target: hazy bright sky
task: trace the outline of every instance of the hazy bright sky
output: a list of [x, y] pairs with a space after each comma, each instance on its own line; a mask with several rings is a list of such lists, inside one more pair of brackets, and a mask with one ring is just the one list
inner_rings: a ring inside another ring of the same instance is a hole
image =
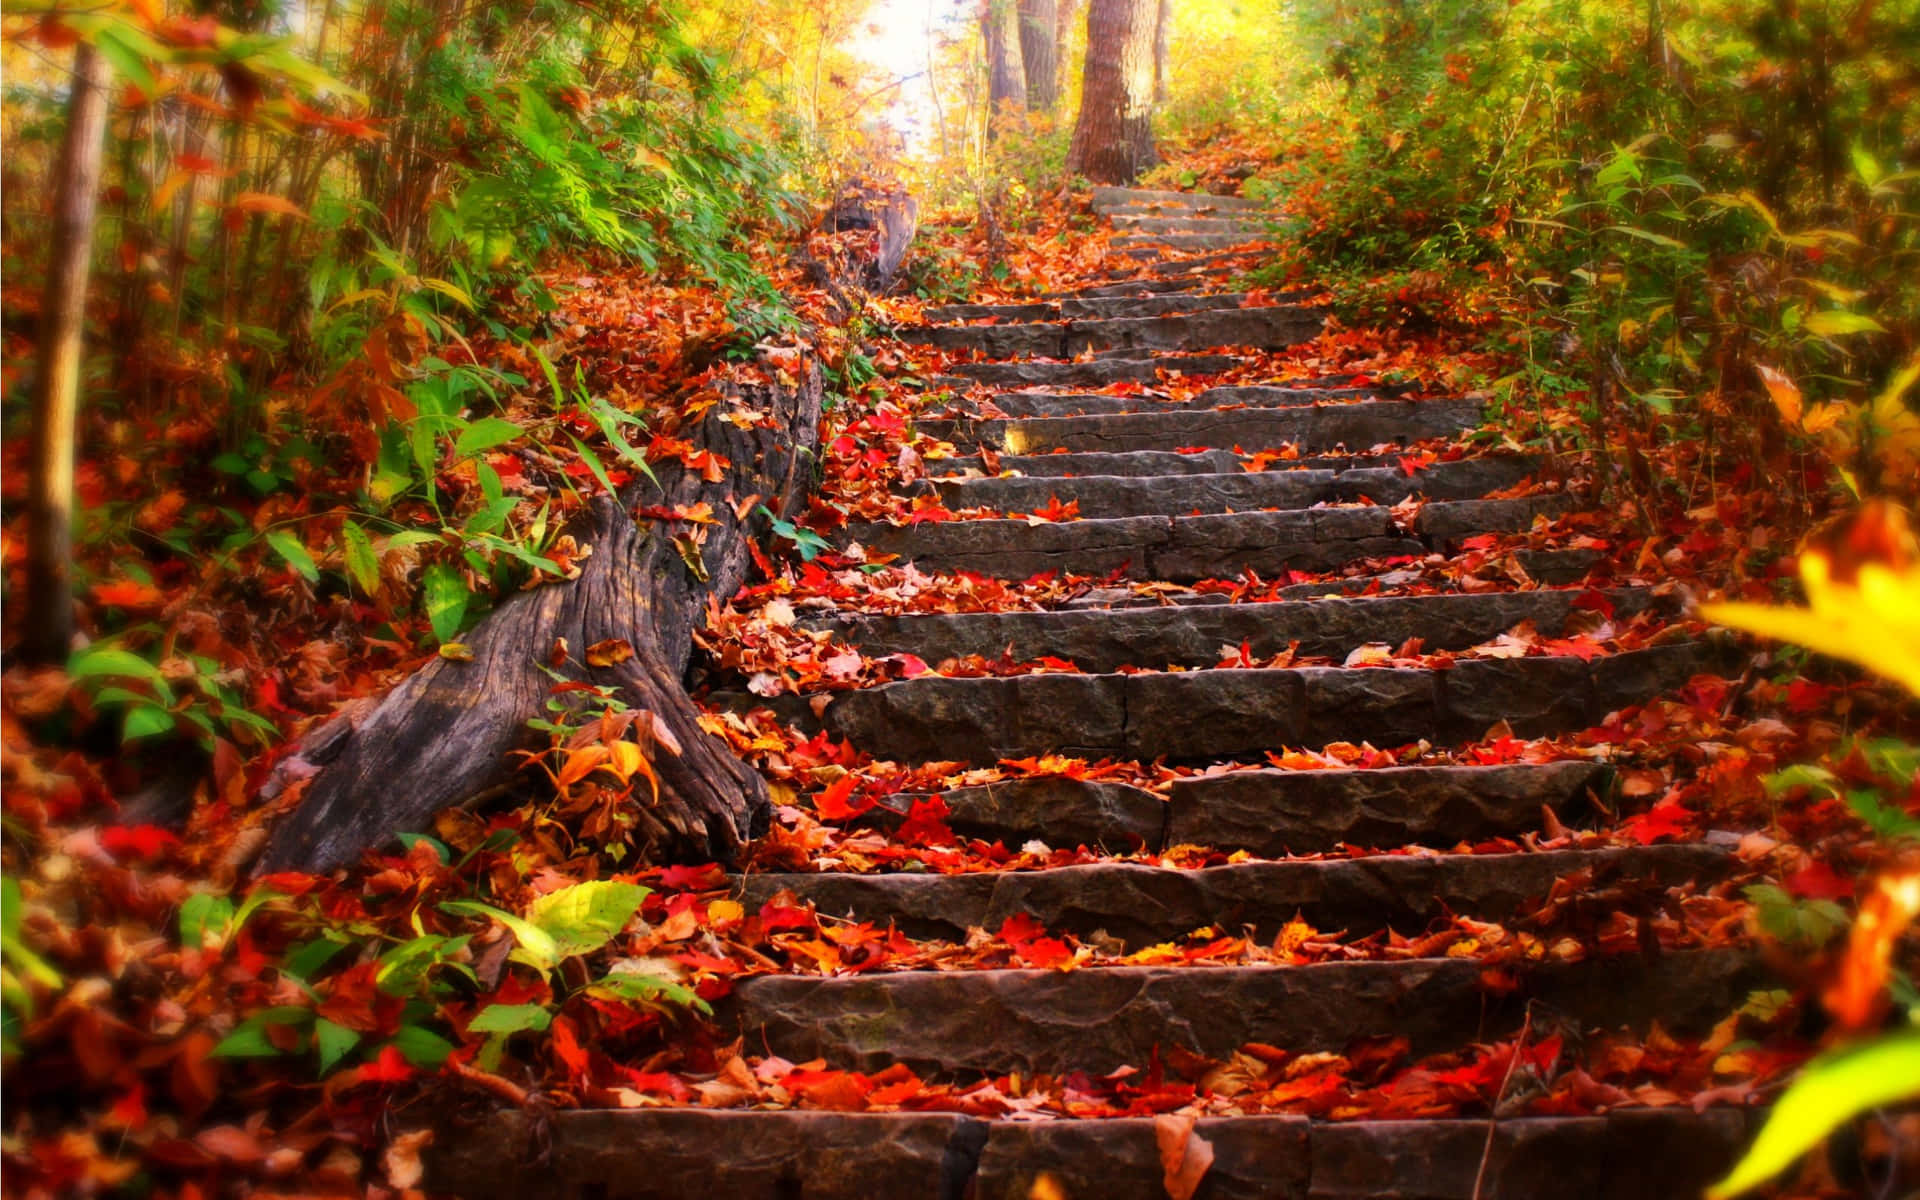
[[930, 134], [931, 113], [927, 77], [932, 29], [964, 21], [974, 5], [968, 0], [875, 0], [868, 19], [871, 35], [858, 40], [855, 51], [892, 78], [909, 80], [896, 91], [887, 110], [892, 124], [906, 137], [910, 149], [919, 146]]

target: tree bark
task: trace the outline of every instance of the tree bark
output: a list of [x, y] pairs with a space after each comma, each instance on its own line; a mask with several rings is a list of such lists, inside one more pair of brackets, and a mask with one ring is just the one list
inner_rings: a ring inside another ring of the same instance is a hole
[[82, 363], [86, 295], [108, 102], [109, 68], [93, 46], [84, 42], [76, 45], [66, 128], [55, 177], [57, 190], [38, 348], [39, 366], [32, 402], [31, 490], [29, 499], [27, 609], [20, 655], [33, 662], [63, 662], [71, 649], [74, 627], [71, 573], [73, 484], [78, 395]]
[[1058, 0], [1019, 0], [1018, 8], [1020, 44], [1025, 75], [1027, 108], [1031, 111], [1052, 112], [1057, 105], [1059, 97], [1059, 50], [1057, 40], [1058, 16]]
[[1157, 0], [1154, 42], [1154, 102], [1156, 106], [1164, 105], [1169, 98], [1170, 80], [1170, 41], [1173, 0]]
[[[642, 833], [655, 857], [730, 862], [745, 841], [763, 831], [771, 809], [760, 775], [697, 725], [700, 713], [683, 688], [695, 630], [710, 599], [729, 598], [745, 578], [760, 503], [782, 517], [800, 511], [810, 487], [822, 397], [819, 373], [812, 369], [797, 386], [765, 385], [723, 399], [684, 437], [726, 460], [717, 481], [672, 460], [655, 465], [658, 482], [636, 481], [616, 500], [602, 496], [571, 532], [593, 550], [577, 579], [515, 594], [465, 638], [472, 661], [435, 660], [393, 690], [364, 720], [321, 730], [301, 770], [326, 757], [302, 804], [272, 833], [261, 870], [331, 870], [400, 832], [423, 829], [436, 811], [498, 793], [514, 781], [507, 752], [544, 743], [525, 723], [542, 714], [555, 682], [542, 668], [565, 647], [565, 676], [615, 688], [626, 705], [650, 711], [669, 736], [649, 754], [660, 787], [656, 803], [644, 785], [635, 789]], [[633, 510], [710, 504], [715, 524], [632, 517]], [[588, 648], [611, 639], [627, 641], [632, 656], [604, 667], [581, 665]]]
[[1100, 184], [1127, 184], [1158, 160], [1151, 128], [1153, 105], [1154, 59], [1153, 50], [1158, 0], [1093, 0], [1088, 9], [1087, 46], [1080, 110], [1069, 151], [1068, 168]]
[[994, 122], [1005, 104], [1024, 111], [1028, 102], [1025, 68], [1022, 61], [1022, 41], [1016, 0], [985, 0], [982, 22], [989, 76], [988, 103], [989, 136]]

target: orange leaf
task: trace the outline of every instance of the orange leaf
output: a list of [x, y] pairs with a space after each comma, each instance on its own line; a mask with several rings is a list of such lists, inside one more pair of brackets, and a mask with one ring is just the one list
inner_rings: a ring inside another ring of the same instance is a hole
[[631, 659], [634, 654], [634, 648], [626, 639], [612, 638], [595, 643], [587, 648], [584, 661], [591, 667], [601, 668], [610, 667]]
[[257, 192], [242, 192], [235, 196], [230, 206], [232, 210], [243, 213], [279, 214], [303, 219], [307, 216], [302, 209], [283, 197]]
[[1211, 1144], [1194, 1132], [1196, 1118], [1191, 1114], [1164, 1113], [1154, 1117], [1154, 1132], [1164, 1172], [1163, 1182], [1171, 1200], [1191, 1200], [1212, 1163], [1214, 1154]]
[[1764, 364], [1756, 364], [1755, 368], [1774, 404], [1788, 425], [1799, 426], [1802, 413], [1802, 393], [1797, 384], [1783, 372]]

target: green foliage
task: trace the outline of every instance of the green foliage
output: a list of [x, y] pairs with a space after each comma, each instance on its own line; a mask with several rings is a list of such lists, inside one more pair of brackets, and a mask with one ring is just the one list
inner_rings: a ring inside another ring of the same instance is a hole
[[[1920, 93], [1908, 65], [1920, 49], [1920, 3], [1910, 0], [1858, 8], [1760, 5], [1733, 0], [1676, 0], [1655, 5], [1592, 5], [1570, 0], [1477, 0], [1437, 5], [1358, 5], [1314, 0], [1286, 7], [1271, 37], [1283, 48], [1260, 88], [1237, 93], [1270, 123], [1280, 162], [1247, 189], [1281, 195], [1299, 219], [1302, 257], [1339, 277], [1345, 310], [1368, 320], [1481, 328], [1499, 349], [1519, 348], [1535, 368], [1571, 382], [1589, 407], [1582, 440], [1695, 438], [1748, 456], [1787, 438], [1805, 447], [1820, 439], [1846, 482], [1911, 491], [1915, 460], [1877, 455], [1857, 413], [1920, 347], [1920, 212], [1913, 204], [1917, 173], [1902, 169], [1920, 132]], [[1189, 97], [1176, 123], [1202, 127], [1212, 89]], [[1788, 401], [1762, 382], [1767, 369], [1796, 389]]]
[[1847, 1122], [1874, 1109], [1911, 1099], [1920, 1076], [1920, 1030], [1910, 1029], [1878, 1039], [1847, 1045], [1810, 1061], [1776, 1102], [1750, 1150], [1728, 1176], [1709, 1189], [1708, 1196], [1718, 1198], [1743, 1194], [1766, 1182]]

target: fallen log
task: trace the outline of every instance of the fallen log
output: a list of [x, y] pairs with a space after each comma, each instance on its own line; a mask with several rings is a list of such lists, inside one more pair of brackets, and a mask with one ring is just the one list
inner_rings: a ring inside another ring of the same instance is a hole
[[[726, 394], [681, 436], [725, 463], [700, 472], [674, 460], [653, 464], [657, 482], [639, 478], [615, 498], [601, 496], [569, 531], [579, 544], [593, 547], [577, 578], [513, 595], [464, 638], [472, 660], [435, 659], [401, 684], [359, 720], [339, 719], [313, 736], [304, 769], [317, 768], [303, 801], [271, 834], [259, 870], [331, 870], [402, 832], [422, 830], [445, 807], [473, 802], [511, 786], [515, 771], [508, 752], [537, 747], [545, 740], [526, 723], [544, 712], [555, 681], [544, 668], [565, 641], [566, 675], [617, 689], [624, 704], [651, 712], [662, 733], [652, 754], [659, 799], [637, 789], [642, 830], [654, 856], [729, 861], [744, 842], [764, 830], [771, 811], [764, 779], [697, 723], [700, 713], [683, 688], [694, 635], [710, 597], [729, 598], [745, 579], [753, 539], [766, 533], [763, 508], [783, 518], [799, 511], [811, 486], [822, 400], [820, 374], [810, 368], [797, 385], [754, 385]], [[583, 663], [586, 648], [614, 641], [630, 644], [633, 654], [601, 667]], [[710, 506], [712, 525], [667, 518], [662, 512]]]

